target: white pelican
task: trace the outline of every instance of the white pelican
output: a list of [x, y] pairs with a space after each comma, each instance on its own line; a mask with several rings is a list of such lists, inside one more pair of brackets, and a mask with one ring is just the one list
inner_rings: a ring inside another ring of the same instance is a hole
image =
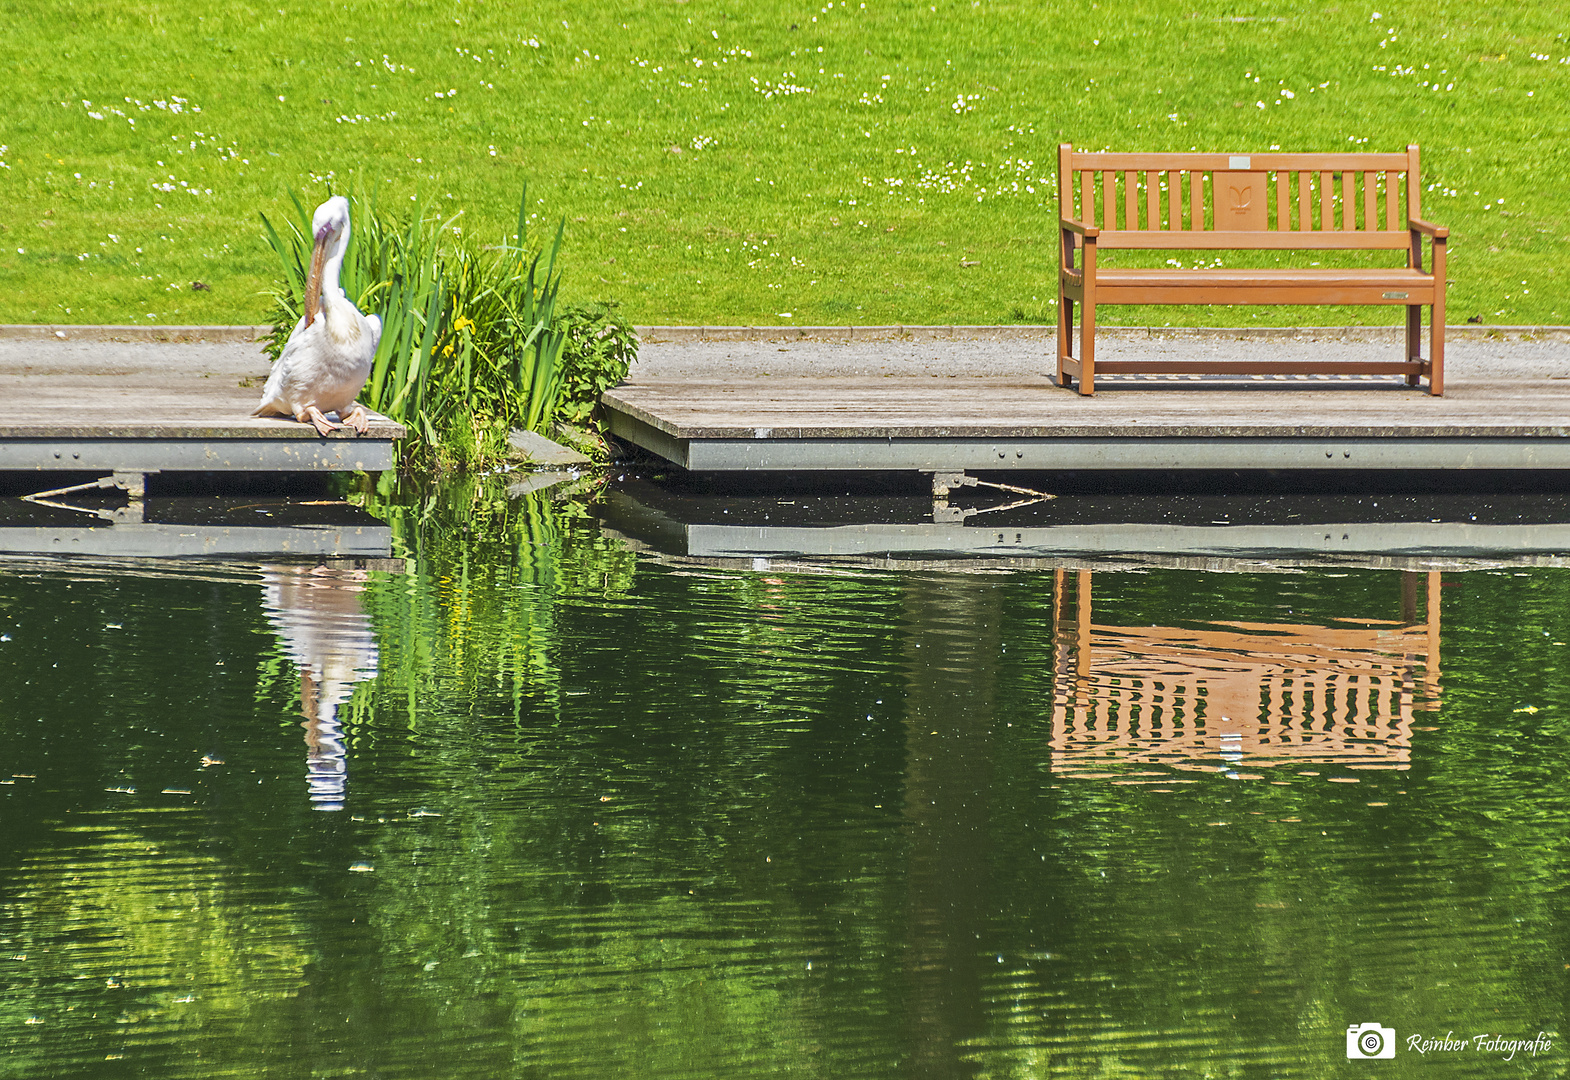
[[[355, 399], [369, 375], [382, 330], [378, 315], [364, 316], [340, 289], [339, 278], [350, 235], [349, 203], [343, 196], [333, 196], [316, 209], [312, 224], [314, 247], [304, 295], [305, 313], [295, 327], [272, 368], [255, 416], [284, 415], [313, 424], [323, 437], [347, 424], [363, 435], [370, 425], [366, 411]], [[331, 422], [326, 414], [334, 412], [342, 423]]]

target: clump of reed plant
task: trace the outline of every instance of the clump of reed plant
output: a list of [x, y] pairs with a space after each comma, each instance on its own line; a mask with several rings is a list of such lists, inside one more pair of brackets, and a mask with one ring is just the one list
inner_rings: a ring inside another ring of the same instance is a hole
[[[605, 329], [610, 306], [559, 312], [561, 225], [548, 248], [532, 245], [528, 234], [525, 187], [515, 236], [491, 247], [476, 244], [457, 225], [459, 217], [400, 216], [380, 210], [374, 198], [350, 197], [353, 227], [340, 280], [346, 294], [362, 311], [379, 313], [384, 331], [361, 400], [366, 406], [404, 425], [410, 433], [399, 454], [404, 466], [477, 467], [507, 457], [509, 431], [520, 427], [547, 435], [567, 404], [570, 419], [588, 414], [580, 399], [620, 380], [637, 345], [628, 328]], [[274, 310], [266, 350], [275, 359], [299, 318], [310, 253], [310, 210], [291, 194], [298, 217], [280, 230], [263, 215], [265, 238], [279, 260], [284, 278], [274, 291]], [[603, 343], [608, 337], [619, 349], [609, 361]], [[587, 371], [579, 372], [578, 358], [587, 358]], [[580, 343], [571, 357], [566, 352], [572, 342]]]

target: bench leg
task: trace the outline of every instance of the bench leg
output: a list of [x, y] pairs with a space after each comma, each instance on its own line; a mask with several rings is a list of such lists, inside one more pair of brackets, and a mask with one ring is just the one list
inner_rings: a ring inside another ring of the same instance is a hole
[[[1408, 361], [1421, 360], [1421, 307], [1417, 305], [1406, 306], [1406, 328], [1405, 339], [1406, 353], [1405, 357]], [[1406, 377], [1407, 385], [1415, 387], [1421, 383], [1421, 374], [1411, 374]]]
[[1087, 288], [1085, 297], [1081, 303], [1081, 340], [1079, 393], [1084, 396], [1094, 395], [1094, 367], [1096, 306], [1093, 293]]
[[1065, 296], [1060, 283], [1058, 314], [1057, 384], [1065, 388], [1072, 386], [1072, 380], [1066, 371], [1064, 360], [1073, 358], [1073, 312], [1074, 302]]
[[1434, 299], [1431, 308], [1431, 337], [1429, 367], [1429, 389], [1431, 395], [1442, 396], [1444, 389], [1444, 376], [1443, 372], [1447, 277], [1447, 238], [1437, 236], [1433, 241], [1431, 266], [1435, 281]]

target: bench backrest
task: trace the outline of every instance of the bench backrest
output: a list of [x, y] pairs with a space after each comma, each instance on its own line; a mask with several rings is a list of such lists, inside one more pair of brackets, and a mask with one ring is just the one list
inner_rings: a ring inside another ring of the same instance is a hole
[[1419, 149], [1411, 144], [1404, 153], [1276, 153], [1245, 155], [1198, 153], [1086, 153], [1063, 143], [1059, 149], [1059, 196], [1061, 216], [1099, 227], [1101, 248], [1214, 249], [1400, 249], [1412, 244], [1405, 221], [1420, 218]]

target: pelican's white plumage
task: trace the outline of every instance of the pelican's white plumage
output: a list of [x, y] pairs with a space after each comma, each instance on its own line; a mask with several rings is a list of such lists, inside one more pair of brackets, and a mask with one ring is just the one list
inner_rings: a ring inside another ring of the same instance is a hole
[[[378, 315], [363, 315], [340, 289], [339, 278], [350, 235], [349, 204], [343, 196], [333, 196], [316, 209], [313, 219], [313, 254], [304, 297], [305, 311], [273, 366], [254, 416], [282, 415], [313, 424], [323, 436], [347, 424], [363, 435], [370, 425], [364, 407], [355, 400], [368, 378], [383, 326]], [[325, 416], [334, 412], [343, 423], [334, 423]]]

